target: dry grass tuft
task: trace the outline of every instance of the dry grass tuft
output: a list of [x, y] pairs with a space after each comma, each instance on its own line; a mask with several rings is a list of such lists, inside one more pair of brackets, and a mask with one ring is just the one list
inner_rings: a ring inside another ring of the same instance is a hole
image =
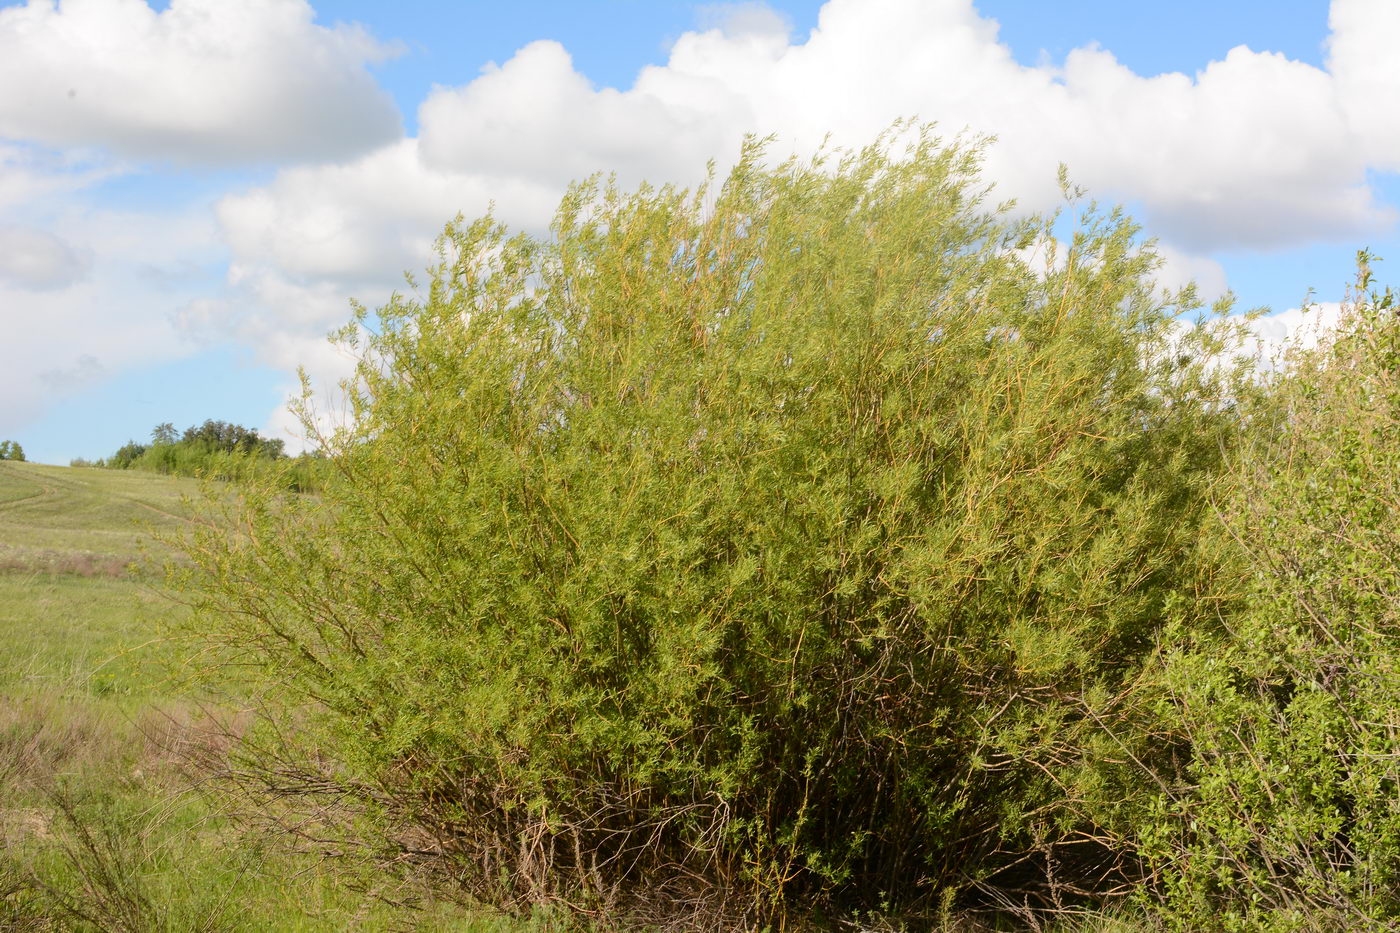
[[0, 551], [0, 573], [39, 573], [55, 575], [73, 575], [86, 578], [99, 577], [118, 579], [136, 576], [134, 566], [140, 558], [132, 555], [124, 556], [83, 551], [63, 551], [52, 549], [28, 549], [6, 548]]

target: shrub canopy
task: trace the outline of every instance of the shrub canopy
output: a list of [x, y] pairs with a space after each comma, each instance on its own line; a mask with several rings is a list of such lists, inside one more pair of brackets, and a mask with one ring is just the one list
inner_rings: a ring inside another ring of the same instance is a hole
[[1337, 326], [1313, 349], [1293, 348], [1252, 408], [1252, 429], [1232, 466], [1238, 480], [1221, 500], [1222, 534], [1244, 572], [1243, 600], [1215, 624], [1173, 626], [1165, 642], [1162, 687], [1169, 711], [1162, 723], [1192, 755], [1185, 772], [1168, 776], [1155, 817], [1141, 821], [1142, 850], [1157, 863], [1171, 910], [1188, 930], [1207, 926], [1241, 930], [1392, 929], [1400, 917], [1400, 534], [1400, 321], [1395, 294], [1373, 287], [1368, 253], [1361, 253], [1358, 282]]
[[249, 492], [232, 537], [221, 527], [192, 542], [206, 619], [326, 711], [358, 787], [417, 829], [479, 895], [504, 904], [559, 894], [616, 905], [635, 895], [733, 906], [759, 916], [796, 904], [867, 908], [1047, 884], [1046, 864], [1070, 865], [1068, 890], [1103, 891], [1129, 876], [1132, 860], [1102, 833], [1129, 792], [1122, 763], [1159, 751], [1132, 732], [1135, 683], [1164, 619], [1210, 614], [1211, 563], [1197, 545], [1208, 490], [1234, 434], [1224, 370], [1199, 363], [1208, 326], [1184, 334], [1172, 319], [1194, 305], [1189, 292], [1166, 299], [1152, 282], [1157, 259], [1123, 215], [1089, 210], [1069, 241], [1057, 247], [1050, 218], [1019, 220], [987, 203], [975, 146], [945, 145], [925, 132], [853, 153], [772, 167], [754, 142], [719, 187], [622, 191], [597, 178], [571, 188], [546, 239], [511, 234], [489, 218], [448, 226], [425, 287], [397, 297], [341, 335], [361, 355], [346, 427], [324, 441], [335, 471], [317, 504]]

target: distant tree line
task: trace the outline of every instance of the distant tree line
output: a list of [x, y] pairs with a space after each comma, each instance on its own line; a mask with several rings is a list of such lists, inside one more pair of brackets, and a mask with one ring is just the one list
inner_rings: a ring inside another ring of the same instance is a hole
[[152, 430], [150, 444], [130, 440], [108, 457], [92, 461], [76, 458], [71, 465], [115, 469], [135, 469], [173, 475], [236, 479], [276, 471], [287, 488], [303, 492], [313, 491], [319, 487], [317, 479], [324, 459], [317, 452], [288, 457], [283, 440], [262, 437], [257, 430], [224, 421], [210, 419], [178, 433], [171, 422], [160, 423]]
[[20, 443], [9, 440], [0, 441], [0, 460], [25, 461], [26, 457]]

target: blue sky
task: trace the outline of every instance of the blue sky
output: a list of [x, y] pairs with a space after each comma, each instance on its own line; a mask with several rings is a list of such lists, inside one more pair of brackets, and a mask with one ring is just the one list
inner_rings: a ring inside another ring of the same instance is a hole
[[275, 434], [291, 423], [280, 411], [298, 364], [330, 383], [347, 367], [322, 336], [348, 316], [348, 298], [382, 301], [405, 268], [421, 267], [431, 235], [458, 210], [476, 214], [492, 199], [507, 222], [538, 230], [569, 176], [616, 167], [623, 177], [689, 181], [708, 156], [727, 157], [744, 131], [773, 132], [799, 152], [828, 130], [855, 144], [898, 115], [999, 134], [986, 169], [1002, 190], [1034, 209], [1053, 205], [1053, 170], [1060, 159], [1100, 200], [1125, 203], [1162, 240], [1172, 281], [1196, 277], [1208, 294], [1233, 289], [1243, 307], [1292, 308], [1313, 287], [1322, 301], [1338, 300], [1362, 245], [1399, 260], [1400, 78], [1400, 5], [1388, 0], [1133, 5], [1096, 0], [1054, 4], [1016, 0], [890, 0], [701, 4], [667, 1], [470, 3], [268, 0], [175, 0], [149, 8], [140, 0], [88, 0], [82, 5], [0, 3], [0, 316], [11, 339], [0, 343], [0, 436], [20, 441], [32, 459], [55, 463], [106, 454], [160, 422], [235, 421]]

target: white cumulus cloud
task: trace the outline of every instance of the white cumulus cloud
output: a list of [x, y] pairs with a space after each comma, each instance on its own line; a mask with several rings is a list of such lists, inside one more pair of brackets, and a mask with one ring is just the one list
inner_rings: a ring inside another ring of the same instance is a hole
[[1274, 363], [1286, 347], [1313, 348], [1340, 320], [1345, 307], [1339, 302], [1324, 302], [1305, 307], [1295, 307], [1258, 318], [1250, 324], [1255, 343], [1245, 349], [1256, 353], [1266, 365]]
[[26, 5], [0, 9], [0, 135], [62, 147], [99, 146], [125, 156], [161, 161], [217, 163], [295, 158], [322, 159], [341, 157], [388, 141], [400, 133], [398, 110], [364, 67], [393, 51], [356, 26], [315, 24], [313, 9], [303, 0], [174, 0], [160, 13], [141, 0], [31, 0]]
[[[623, 181], [696, 182], [708, 158], [731, 158], [745, 132], [775, 133], [785, 151], [811, 152], [828, 133], [840, 144], [864, 144], [899, 116], [938, 122], [950, 136], [965, 129], [999, 136], [988, 155], [987, 174], [1030, 209], [1052, 207], [1059, 196], [1054, 174], [1060, 161], [1099, 198], [1137, 202], [1151, 231], [1167, 240], [1177, 266], [1193, 266], [1216, 284], [1217, 270], [1199, 259], [1215, 249], [1280, 247], [1387, 230], [1396, 218], [1368, 186], [1367, 172], [1400, 153], [1346, 105], [1341, 77], [1280, 55], [1237, 47], [1195, 75], [1139, 76], [1098, 47], [1075, 50], [1060, 64], [1023, 67], [997, 39], [998, 26], [965, 0], [830, 0], [806, 42], [794, 43], [780, 17], [752, 3], [710, 13], [717, 27], [685, 34], [675, 42], [666, 65], [643, 68], [629, 89], [597, 87], [575, 69], [567, 50], [554, 41], [533, 42], [463, 87], [437, 87], [420, 106], [420, 138], [402, 140], [351, 162], [285, 169], [272, 184], [226, 200], [219, 211], [241, 271], [253, 265], [291, 276], [350, 277], [418, 265], [433, 232], [457, 211], [479, 212], [492, 197], [507, 220], [540, 229], [567, 182], [599, 170], [616, 170]], [[1376, 42], [1400, 41], [1400, 30], [1353, 14], [1385, 7], [1389, 0], [1337, 0], [1331, 62], [1338, 75], [1364, 70], [1371, 100], [1400, 99], [1400, 76], [1363, 63], [1400, 59], [1373, 53]]]
[[[794, 42], [786, 20], [760, 3], [722, 4], [705, 9], [701, 28], [676, 39], [665, 64], [643, 68], [629, 88], [598, 87], [575, 68], [568, 50], [555, 41], [535, 41], [463, 86], [434, 88], [419, 108], [419, 133], [345, 162], [287, 168], [268, 184], [222, 200], [218, 216], [233, 253], [232, 280], [254, 298], [238, 326], [284, 356], [346, 318], [344, 295], [372, 302], [395, 285], [402, 270], [423, 267], [433, 235], [456, 213], [479, 214], [494, 200], [499, 218], [541, 233], [568, 181], [599, 171], [616, 171], [622, 182], [698, 182], [708, 159], [731, 160], [744, 133], [775, 134], [776, 154], [812, 152], [828, 135], [837, 145], [863, 145], [899, 118], [938, 122], [944, 134], [994, 134], [999, 140], [987, 151], [986, 174], [1028, 211], [1059, 204], [1058, 163], [1099, 199], [1135, 202], [1165, 261], [1157, 280], [1170, 287], [1195, 279], [1207, 301], [1228, 290], [1224, 271], [1213, 251], [1296, 246], [1331, 238], [1368, 236], [1392, 228], [1396, 217], [1369, 186], [1368, 172], [1400, 164], [1400, 111], [1383, 103], [1399, 99], [1400, 7], [1391, 0], [1335, 0], [1327, 70], [1271, 52], [1235, 47], [1194, 74], [1137, 75], [1103, 48], [1077, 48], [1062, 61], [1024, 67], [998, 39], [998, 26], [969, 0], [829, 0], [809, 38]], [[1287, 313], [1261, 324], [1270, 339], [1293, 327]]]
[[434, 168], [419, 157], [419, 140], [406, 139], [341, 165], [298, 167], [282, 171], [270, 185], [222, 199], [216, 211], [235, 258], [232, 276], [237, 282], [270, 270], [298, 281], [329, 279], [347, 283], [396, 284], [405, 270], [418, 270], [425, 264], [434, 238], [457, 213], [483, 214], [494, 200], [504, 221], [525, 226], [550, 215], [561, 189], [519, 176], [501, 178]]
[[[541, 183], [558, 193], [570, 181], [601, 171], [615, 171], [623, 182], [633, 184], [643, 180], [695, 180], [708, 159], [733, 146], [754, 121], [743, 97], [712, 83], [694, 95], [675, 87], [665, 71], [647, 69], [630, 91], [596, 87], [575, 69], [569, 53], [556, 41], [536, 41], [524, 47], [502, 67], [489, 67], [481, 77], [462, 88], [436, 88], [419, 110], [421, 154], [425, 163], [435, 169]], [[737, 41], [761, 46], [771, 40], [750, 33]]]
[[1334, 79], [1339, 102], [1353, 131], [1363, 147], [1363, 155], [1374, 167], [1400, 172], [1400, 108], [1396, 104], [1400, 91], [1400, 4], [1391, 0], [1333, 0], [1329, 12], [1328, 69]]
[[80, 253], [61, 238], [47, 231], [18, 225], [0, 224], [0, 282], [30, 290], [42, 290], [62, 288], [86, 276], [91, 258]]
[[[420, 104], [417, 137], [403, 137], [393, 105], [365, 68], [392, 51], [356, 26], [320, 26], [305, 0], [175, 0], [161, 13], [139, 0], [34, 0], [0, 11], [0, 134], [29, 143], [0, 143], [0, 212], [44, 183], [60, 198], [102, 172], [77, 154], [92, 146], [128, 158], [208, 164], [267, 159], [282, 166], [268, 182], [219, 198], [215, 212], [229, 273], [217, 295], [169, 284], [156, 307], [170, 342], [190, 337], [255, 345], [267, 364], [289, 369], [305, 361], [326, 381], [345, 373], [345, 361], [324, 345], [323, 333], [347, 319], [351, 296], [374, 306], [429, 260], [431, 240], [455, 214], [480, 215], [493, 203], [499, 219], [541, 234], [569, 180], [614, 170], [622, 182], [697, 182], [708, 159], [732, 160], [745, 133], [775, 134], [775, 154], [810, 154], [829, 135], [836, 145], [864, 145], [899, 118], [936, 122], [945, 135], [992, 134], [986, 175], [1028, 212], [1058, 206], [1057, 164], [1101, 201], [1131, 201], [1165, 261], [1156, 278], [1166, 287], [1195, 279], [1208, 300], [1228, 290], [1220, 256], [1344, 239], [1359, 242], [1394, 231], [1396, 215], [1370, 184], [1375, 173], [1400, 171], [1400, 4], [1393, 0], [1333, 0], [1325, 69], [1240, 45], [1192, 73], [1139, 76], [1106, 49], [1089, 46], [1032, 67], [1020, 64], [972, 0], [829, 0], [810, 36], [795, 40], [786, 19], [761, 3], [717, 4], [702, 10], [699, 28], [676, 39], [664, 64], [642, 68], [628, 88], [599, 87], [576, 68], [567, 48], [554, 41], [534, 41], [464, 85], [435, 87]], [[0, 262], [0, 301], [25, 299], [58, 318], [105, 314], [73, 304], [92, 284], [60, 257], [98, 256], [87, 276], [107, 282], [118, 267], [103, 252], [123, 234], [0, 214], [30, 244], [23, 264]], [[111, 372], [139, 355], [110, 339], [111, 348], [72, 347], [24, 372], [73, 372], [85, 352]], [[1260, 322], [1265, 342], [1295, 331], [1294, 311]], [[132, 292], [129, 306], [144, 327], [154, 319]], [[65, 148], [66, 166], [35, 144]], [[175, 242], [167, 266], [192, 251]], [[135, 245], [117, 250], [136, 265]]]

